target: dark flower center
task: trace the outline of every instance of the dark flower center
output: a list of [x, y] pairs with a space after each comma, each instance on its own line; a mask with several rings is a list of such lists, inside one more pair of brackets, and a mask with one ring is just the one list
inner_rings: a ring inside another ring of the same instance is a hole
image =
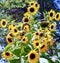
[[57, 14], [56, 18], [60, 17], [59, 16], [59, 14]]
[[43, 33], [40, 33], [41, 38], [43, 35]]
[[38, 33], [35, 34], [38, 35]]
[[14, 32], [17, 32], [16, 28], [15, 30], [14, 28]]
[[21, 36], [24, 36], [25, 32], [23, 32], [22, 31]]
[[24, 22], [28, 22], [29, 21], [28, 18], [25, 18]]
[[14, 37], [12, 36], [14, 35], [10, 34], [11, 37]]
[[41, 49], [45, 47], [45, 46], [44, 44], [41, 48]]
[[52, 11], [50, 14], [51, 18], [53, 15]]
[[12, 42], [11, 38], [8, 38], [8, 41], [11, 42]]
[[1, 23], [4, 25], [7, 23], [5, 22]]
[[4, 53], [8, 56], [10, 55], [8, 52]]
[[36, 46], [40, 45], [38, 44], [40, 43], [36, 43]]
[[25, 41], [25, 38], [22, 40]]
[[52, 29], [55, 27], [52, 25], [51, 28]]
[[34, 12], [34, 8], [30, 8], [30, 12]]
[[33, 53], [31, 53], [30, 58], [31, 59], [33, 60], [35, 58], [35, 54]]
[[33, 5], [33, 3], [30, 4]]
[[34, 5], [37, 7], [38, 7], [38, 4]]

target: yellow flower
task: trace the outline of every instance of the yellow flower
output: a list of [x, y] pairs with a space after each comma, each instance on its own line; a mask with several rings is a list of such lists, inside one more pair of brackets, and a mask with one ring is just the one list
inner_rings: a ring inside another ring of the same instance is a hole
[[56, 28], [56, 27], [55, 23], [51, 23], [53, 24], [50, 24], [49, 29], [50, 31], [54, 31]]
[[55, 39], [51, 39], [49, 43], [50, 46], [53, 46], [55, 41], [53, 40]]
[[30, 22], [30, 18], [28, 17], [23, 17], [22, 21], [26, 23]]
[[44, 37], [44, 33], [42, 32], [40, 32], [40, 38], [43, 37]]
[[29, 2], [29, 6], [33, 6], [38, 2], [34, 1], [30, 1], [32, 2]]
[[6, 19], [2, 19], [1, 22], [1, 27], [4, 28], [7, 26], [7, 22]]
[[31, 15], [27, 12], [25, 13], [24, 14], [25, 17], [30, 17]]
[[48, 43], [48, 39], [45, 37], [44, 37], [42, 42], [40, 42], [40, 50], [39, 48], [40, 52], [47, 52], [49, 50]]
[[35, 37], [39, 38], [40, 37], [40, 33], [39, 32], [35, 32], [34, 35]]
[[46, 27], [45, 32], [46, 35], [50, 35], [51, 33], [49, 29], [47, 28]]
[[6, 60], [10, 60], [12, 58], [13, 54], [12, 52], [3, 52], [2, 55], [2, 57], [6, 59]]
[[47, 45], [45, 44], [43, 44], [40, 48], [40, 52], [47, 52], [49, 49]]
[[22, 29], [26, 31], [27, 32], [31, 31], [30, 30], [30, 25], [28, 23], [24, 23], [26, 24], [23, 24]]
[[37, 12], [36, 7], [32, 6], [30, 7], [28, 7], [28, 11], [31, 15], [35, 15]]
[[25, 44], [28, 42], [28, 38], [24, 36], [23, 38], [22, 36], [22, 43]]
[[60, 13], [57, 13], [55, 16], [55, 20], [58, 21], [60, 20]]
[[31, 50], [29, 54], [28, 52], [28, 61], [31, 63], [37, 63], [39, 59], [39, 54], [34, 50], [32, 50], [32, 52]]
[[7, 36], [10, 36], [12, 39], [13, 35], [11, 32], [10, 32]]
[[15, 24], [11, 24], [11, 26], [10, 24], [8, 28], [9, 30], [10, 32], [14, 27], [15, 29]]
[[18, 39], [22, 39], [22, 38], [25, 34], [26, 32], [24, 30], [20, 30], [22, 31], [19, 31], [18, 35], [15, 37]]
[[48, 12], [49, 16], [49, 20], [53, 20], [55, 17], [55, 11], [54, 10], [50, 10], [50, 12]]
[[38, 48], [39, 50], [40, 40], [33, 40], [33, 44], [32, 42], [34, 48]]
[[8, 35], [6, 37], [6, 42], [7, 40], [8, 44], [13, 45], [14, 43], [14, 39], [12, 38]]
[[29, 4], [29, 6], [33, 6], [37, 8], [36, 9], [37, 11], [40, 7], [40, 5], [35, 1], [31, 1]]
[[17, 28], [13, 28], [11, 31], [11, 32], [15, 37], [19, 32]]

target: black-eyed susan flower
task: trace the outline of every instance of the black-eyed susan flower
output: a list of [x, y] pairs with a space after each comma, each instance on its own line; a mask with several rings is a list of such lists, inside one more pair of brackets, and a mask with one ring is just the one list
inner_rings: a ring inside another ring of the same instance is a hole
[[53, 20], [55, 17], [55, 11], [53, 10], [49, 10], [51, 11], [47, 13], [49, 14], [48, 17], [49, 15], [49, 20]]
[[28, 42], [28, 38], [24, 36], [25, 37], [21, 37], [23, 38], [21, 39], [23, 44], [26, 44]]
[[19, 32], [17, 28], [13, 28], [11, 31], [11, 32], [15, 37]]
[[7, 43], [12, 45], [13, 43], [14, 45], [14, 39], [7, 35], [6, 38]]
[[4, 28], [7, 26], [7, 20], [6, 19], [2, 19], [1, 22], [1, 27]]
[[12, 24], [8, 26], [9, 31], [11, 31], [14, 27], [15, 29], [15, 24]]
[[12, 58], [13, 54], [12, 52], [3, 52], [2, 55], [2, 57], [6, 59], [6, 60], [10, 60]]
[[50, 31], [54, 31], [56, 29], [56, 25], [57, 24], [54, 23], [50, 24], [49, 29]]
[[40, 40], [39, 39], [35, 40], [37, 39], [33, 40], [33, 43], [32, 44], [34, 48], [39, 48], [40, 42]]
[[58, 21], [60, 20], [60, 13], [57, 13], [55, 16], [55, 20]]
[[36, 7], [32, 6], [30, 7], [28, 7], [28, 11], [31, 15], [35, 15], [37, 12], [37, 11]]
[[26, 24], [23, 24], [22, 29], [26, 31], [27, 32], [31, 31], [30, 30], [30, 25], [28, 23], [24, 23]]
[[38, 55], [37, 51], [33, 50], [32, 51], [31, 50], [29, 54], [28, 52], [28, 61], [31, 63], [37, 63], [39, 58], [39, 53]]
[[30, 18], [28, 17], [23, 17], [22, 21], [26, 23], [30, 22]]

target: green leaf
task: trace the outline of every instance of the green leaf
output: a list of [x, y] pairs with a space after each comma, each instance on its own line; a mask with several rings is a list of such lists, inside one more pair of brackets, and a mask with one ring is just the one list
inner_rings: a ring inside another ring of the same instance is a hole
[[13, 59], [15, 60], [10, 60], [10, 63], [20, 63], [20, 59]]
[[20, 51], [20, 47], [19, 49], [15, 49], [13, 52], [16, 56], [20, 57], [21, 49]]
[[8, 51], [9, 50], [11, 46], [9, 44], [5, 47], [4, 51]]

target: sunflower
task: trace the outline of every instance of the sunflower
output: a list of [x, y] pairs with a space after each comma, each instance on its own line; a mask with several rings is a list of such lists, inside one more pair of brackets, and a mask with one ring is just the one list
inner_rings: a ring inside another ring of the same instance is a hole
[[31, 1], [30, 3], [29, 1], [29, 6], [33, 6], [36, 7], [37, 11], [40, 7], [40, 5], [35, 1]]
[[15, 37], [19, 32], [17, 28], [13, 28], [11, 31], [11, 32]]
[[26, 44], [28, 42], [28, 38], [24, 36], [25, 37], [21, 37], [23, 38], [21, 39], [23, 44]]
[[57, 13], [55, 16], [55, 20], [58, 21], [60, 20], [60, 13]]
[[7, 26], [7, 22], [6, 19], [2, 19], [1, 22], [1, 27], [4, 28]]
[[49, 16], [49, 20], [53, 20], [55, 17], [55, 11], [54, 10], [50, 10], [50, 12], [48, 12]]
[[26, 32], [24, 30], [20, 30], [22, 31], [19, 31], [18, 35], [15, 37], [18, 39], [22, 39], [22, 38], [25, 34]]
[[32, 15], [36, 14], [37, 12], [37, 11], [36, 7], [32, 6], [30, 7], [28, 7], [28, 12]]
[[31, 21], [30, 20], [29, 17], [23, 17], [22, 21], [26, 23], [27, 21], [27, 23]]
[[31, 63], [37, 63], [39, 59], [39, 54], [34, 50], [32, 50], [32, 52], [31, 50], [29, 54], [28, 52], [28, 61]]
[[13, 35], [11, 32], [10, 32], [7, 36], [10, 36], [12, 39]]
[[6, 59], [6, 60], [10, 60], [12, 58], [13, 54], [12, 52], [3, 52], [2, 55], [2, 57]]
[[29, 2], [29, 6], [33, 6], [38, 2], [34, 1], [30, 1], [32, 2]]
[[27, 32], [31, 31], [30, 30], [30, 25], [28, 23], [24, 23], [26, 24], [23, 24], [22, 29], [26, 31]]
[[39, 48], [40, 42], [40, 40], [36, 39], [38, 40], [33, 40], [33, 44], [32, 42], [34, 48]]
[[49, 43], [50, 46], [53, 46], [55, 41], [53, 40], [55, 39], [51, 39]]
[[14, 41], [12, 37], [11, 39], [11, 37], [7, 35], [6, 40], [8, 43], [8, 44], [12, 44], [10, 45], [14, 44]]
[[24, 17], [29, 17], [32, 16], [28, 13], [30, 12], [25, 12], [27, 13], [24, 13]]
[[49, 29], [50, 31], [54, 31], [56, 27], [56, 26], [53, 22], [51, 25], [50, 23]]
[[40, 37], [44, 37], [44, 33], [42, 32], [40, 32]]
[[8, 28], [9, 30], [10, 32], [14, 27], [15, 29], [15, 24], [11, 24], [11, 26], [10, 24]]
[[34, 36], [38, 38], [40, 37], [40, 33], [38, 31], [34, 33]]
[[43, 43], [45, 44], [42, 44], [41, 48], [40, 46], [40, 52], [47, 52], [49, 49], [47, 45], [48, 44]]

